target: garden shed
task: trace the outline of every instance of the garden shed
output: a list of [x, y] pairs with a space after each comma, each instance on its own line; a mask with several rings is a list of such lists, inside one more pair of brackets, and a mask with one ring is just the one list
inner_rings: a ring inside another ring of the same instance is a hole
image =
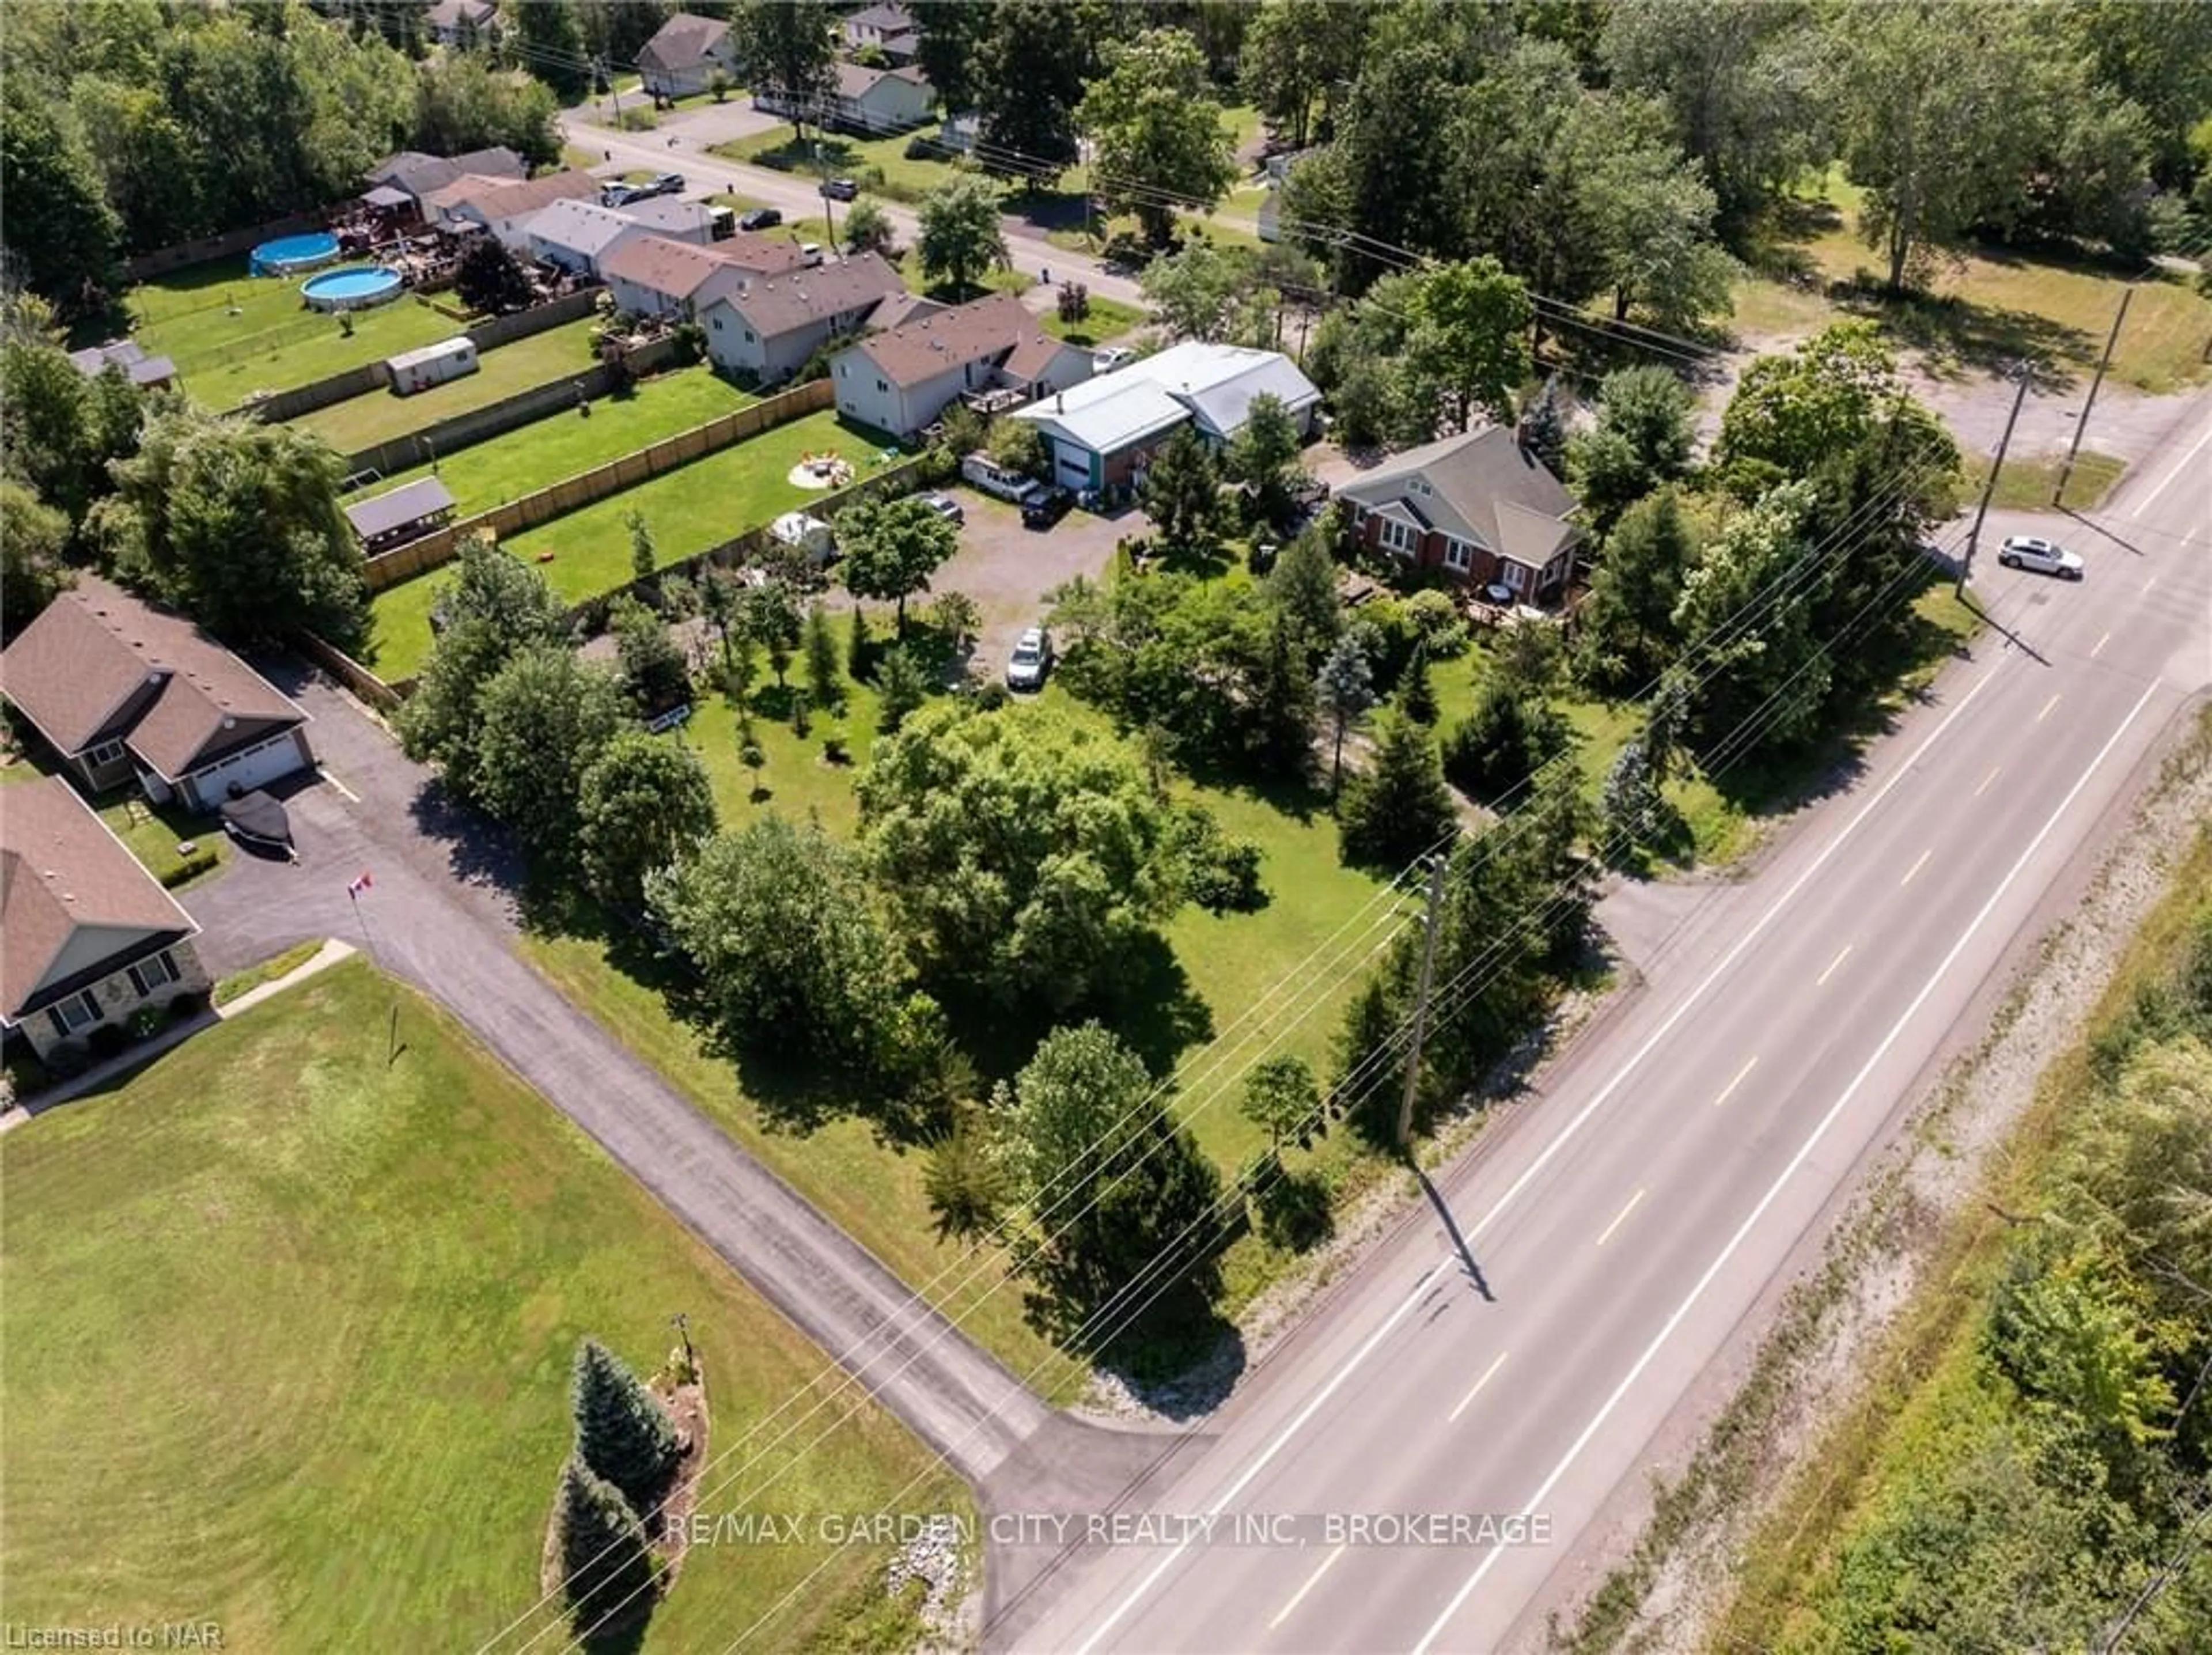
[[402, 353], [387, 360], [386, 365], [393, 393], [404, 396], [475, 373], [480, 366], [476, 342], [465, 335]]

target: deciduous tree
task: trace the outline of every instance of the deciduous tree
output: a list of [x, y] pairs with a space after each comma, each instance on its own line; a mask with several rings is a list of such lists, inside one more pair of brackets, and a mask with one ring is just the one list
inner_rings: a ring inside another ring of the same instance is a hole
[[11, 74], [4, 96], [0, 96], [0, 174], [4, 176], [8, 195], [6, 250], [10, 277], [47, 298], [65, 316], [93, 315], [104, 309], [120, 285], [121, 223], [104, 195], [101, 177], [67, 107], [55, 108], [19, 76]]
[[1252, 15], [1240, 55], [1240, 70], [1244, 94], [1293, 149], [1305, 147], [1311, 134], [1316, 105], [1320, 105], [1323, 120], [1359, 70], [1370, 9], [1362, 0], [1267, 0]]
[[402, 704], [395, 722], [409, 757], [436, 764], [450, 787], [465, 799], [476, 795], [476, 760], [482, 725], [478, 707], [483, 688], [511, 657], [529, 646], [557, 644], [569, 630], [564, 611], [537, 569], [500, 550], [482, 535], [471, 534], [460, 540], [452, 578], [441, 581], [431, 607], [438, 624], [435, 638], [414, 693]]
[[684, 655], [670, 636], [667, 624], [658, 612], [633, 599], [624, 597], [617, 600], [611, 616], [611, 630], [616, 639], [618, 671], [623, 690], [635, 714], [650, 718], [679, 705], [690, 697], [690, 676]]
[[1601, 382], [1595, 426], [1568, 439], [1565, 475], [1572, 481], [1585, 516], [1598, 534], [1607, 532], [1623, 510], [1661, 484], [1683, 477], [1688, 470], [1695, 439], [1692, 419], [1695, 399], [1688, 387], [1663, 367], [1643, 367], [1614, 370]]
[[1126, 42], [1110, 42], [1103, 50], [1105, 74], [1091, 81], [1075, 114], [1095, 149], [1095, 188], [1112, 210], [1133, 211], [1149, 242], [1165, 246], [1175, 231], [1176, 208], [1161, 198], [1163, 191], [1210, 210], [1237, 178], [1233, 143], [1208, 86], [1204, 58], [1192, 36], [1178, 28], [1151, 28]]
[[1246, 411], [1245, 423], [1229, 441], [1222, 468], [1228, 478], [1250, 490], [1255, 514], [1261, 521], [1272, 524], [1281, 520], [1289, 511], [1301, 444], [1297, 428], [1283, 401], [1272, 392], [1262, 392], [1253, 398]]
[[836, 81], [835, 34], [829, 13], [809, 0], [744, 0], [732, 20], [755, 92], [766, 91], [784, 100], [791, 114], [795, 134], [803, 141], [809, 112], [834, 90]]
[[1682, 642], [1674, 618], [1686, 578], [1697, 560], [1699, 537], [1676, 491], [1669, 486], [1630, 507], [1608, 536], [1577, 628], [1575, 666], [1585, 685], [1607, 695], [1640, 691], [1677, 658]]
[[0, 479], [0, 625], [8, 637], [21, 630], [74, 581], [74, 573], [64, 560], [71, 527], [64, 514], [42, 503], [30, 490], [14, 481]]
[[1279, 1151], [1285, 1137], [1300, 1134], [1319, 1119], [1320, 1092], [1310, 1068], [1297, 1056], [1279, 1054], [1256, 1062], [1248, 1072], [1239, 1108], [1248, 1121], [1268, 1134], [1271, 1146]]
[[672, 864], [714, 832], [716, 821], [711, 784], [696, 751], [689, 745], [633, 730], [617, 733], [582, 776], [579, 801], [582, 856], [586, 875], [594, 892], [604, 899], [633, 908], [641, 901], [647, 876]]
[[526, 307], [533, 297], [527, 276], [513, 252], [494, 235], [479, 235], [470, 242], [455, 271], [454, 285], [457, 294], [471, 309], [484, 315], [498, 316]]
[[896, 229], [886, 210], [872, 196], [862, 196], [851, 204], [845, 216], [844, 233], [847, 247], [851, 253], [873, 253], [888, 259], [894, 257]]
[[1487, 257], [1425, 271], [1410, 296], [1412, 328], [1407, 348], [1413, 371], [1437, 392], [1445, 429], [1463, 429], [1478, 411], [1502, 423], [1510, 421], [1514, 394], [1529, 374], [1528, 332], [1534, 313], [1525, 284]]
[[858, 598], [895, 601], [898, 635], [905, 636], [907, 598], [928, 589], [932, 575], [958, 550], [954, 527], [915, 496], [884, 502], [865, 502], [847, 509], [837, 520], [838, 539], [844, 556], [842, 575], [848, 590]]
[[916, 247], [925, 275], [963, 295], [976, 286], [985, 271], [1010, 261], [1000, 220], [1000, 204], [997, 188], [987, 179], [974, 173], [960, 173], [930, 189], [919, 205], [920, 234]]
[[518, 651], [489, 678], [477, 699], [480, 729], [476, 738], [472, 785], [475, 802], [512, 830], [532, 860], [557, 873], [573, 873], [580, 854], [580, 816], [582, 779], [627, 720], [621, 691], [612, 672], [583, 663], [565, 644], [538, 643]]

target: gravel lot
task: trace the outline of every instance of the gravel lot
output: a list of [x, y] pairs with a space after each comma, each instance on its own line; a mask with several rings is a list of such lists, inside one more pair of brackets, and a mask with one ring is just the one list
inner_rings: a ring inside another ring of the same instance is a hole
[[1024, 529], [1017, 508], [963, 486], [945, 490], [964, 508], [967, 520], [959, 530], [960, 551], [932, 579], [933, 593], [957, 589], [975, 599], [981, 616], [981, 635], [972, 661], [980, 671], [997, 672], [1021, 630], [1042, 618], [1045, 593], [1079, 574], [1097, 578], [1109, 564], [1117, 539], [1146, 532], [1149, 524], [1133, 507], [1109, 518], [1073, 509], [1048, 532]]

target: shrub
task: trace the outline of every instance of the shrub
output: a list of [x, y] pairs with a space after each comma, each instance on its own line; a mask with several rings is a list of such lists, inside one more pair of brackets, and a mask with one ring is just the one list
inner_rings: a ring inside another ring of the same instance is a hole
[[181, 859], [174, 867], [166, 870], [161, 876], [161, 882], [164, 887], [173, 889], [215, 867], [219, 861], [219, 853], [211, 847], [204, 847]]
[[147, 1039], [160, 1031], [167, 1020], [165, 1007], [154, 1005], [143, 1005], [133, 1011], [127, 1021], [126, 1025], [131, 1039], [139, 1041]]
[[1464, 652], [1469, 641], [1467, 626], [1452, 596], [1441, 590], [1427, 590], [1416, 593], [1403, 602], [1404, 614], [1426, 647], [1426, 653], [1431, 660], [1453, 658]]
[[1173, 828], [1175, 845], [1182, 867], [1186, 893], [1192, 902], [1212, 913], [1254, 911], [1267, 900], [1260, 878], [1261, 852], [1256, 843], [1225, 837], [1212, 815], [1201, 806], [1191, 806], [1180, 812]]
[[92, 1057], [103, 1060], [113, 1057], [125, 1050], [130, 1042], [130, 1035], [123, 1026], [108, 1022], [94, 1028], [88, 1037], [88, 1045]]
[[89, 1054], [84, 1044], [76, 1041], [63, 1041], [47, 1051], [42, 1062], [48, 1073], [58, 1079], [69, 1079], [83, 1073], [89, 1064]]
[[982, 710], [994, 712], [1006, 707], [1011, 700], [1011, 694], [1005, 684], [996, 678], [983, 681], [975, 692], [976, 703]]

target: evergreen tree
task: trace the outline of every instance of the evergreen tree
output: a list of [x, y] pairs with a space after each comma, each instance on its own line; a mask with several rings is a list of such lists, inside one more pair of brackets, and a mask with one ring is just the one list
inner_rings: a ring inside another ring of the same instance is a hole
[[1341, 634], [1323, 662], [1316, 679], [1320, 704], [1333, 721], [1333, 737], [1331, 790], [1333, 797], [1340, 788], [1342, 747], [1346, 733], [1375, 703], [1370, 666], [1360, 628]]
[[569, 1608], [578, 1635], [586, 1639], [631, 1624], [651, 1607], [657, 1588], [656, 1570], [640, 1519], [616, 1487], [593, 1474], [580, 1457], [572, 1456], [564, 1468], [556, 1499], [556, 1537]]
[[1622, 514], [1607, 539], [1577, 629], [1575, 666], [1577, 677], [1589, 687], [1609, 694], [1638, 691], [1676, 658], [1682, 641], [1674, 617], [1688, 574], [1697, 561], [1698, 538], [1675, 490], [1668, 486], [1640, 500]]
[[650, 581], [657, 566], [657, 553], [651, 531], [641, 512], [633, 509], [626, 514], [625, 522], [630, 538], [630, 560], [633, 580], [640, 582]]
[[1648, 748], [1641, 739], [1632, 738], [1623, 745], [1604, 779], [1601, 806], [1607, 834], [1620, 838], [1625, 848], [1643, 843], [1658, 824], [1662, 802]]
[[1006, 1162], [974, 1110], [961, 1110], [950, 1131], [930, 1147], [924, 1169], [924, 1185], [940, 1239], [973, 1239], [994, 1230], [1012, 1197], [1012, 1182]]
[[1521, 441], [1529, 452], [1556, 477], [1565, 477], [1567, 430], [1565, 410], [1560, 405], [1562, 395], [1555, 375], [1547, 379], [1537, 395], [1522, 411], [1520, 430]]
[[1206, 556], [1214, 551], [1220, 477], [1218, 465], [1194, 425], [1187, 423], [1178, 427], [1154, 454], [1139, 491], [1139, 502], [1170, 551]]
[[1455, 831], [1457, 818], [1432, 738], [1428, 732], [1401, 715], [1386, 715], [1379, 724], [1371, 768], [1346, 788], [1338, 805], [1341, 856], [1347, 864], [1395, 867], [1408, 863]]
[[1304, 774], [1312, 744], [1316, 697], [1314, 678], [1303, 647], [1293, 635], [1285, 617], [1275, 616], [1254, 684], [1247, 745], [1260, 766], [1272, 774], [1295, 776]]
[[1301, 532], [1285, 547], [1267, 577], [1267, 593], [1279, 611], [1292, 620], [1309, 650], [1316, 654], [1328, 648], [1338, 636], [1341, 623], [1336, 566], [1329, 549], [1326, 530], [1317, 525]]
[[572, 1411], [575, 1427], [577, 1457], [590, 1471], [614, 1486], [637, 1512], [651, 1512], [665, 1492], [685, 1445], [663, 1406], [622, 1360], [596, 1340], [586, 1337], [578, 1346], [572, 1373]]
[[846, 652], [846, 666], [848, 673], [856, 681], [863, 680], [870, 676], [872, 662], [872, 646], [869, 627], [863, 609], [857, 602], [852, 610]]
[[1486, 803], [1497, 804], [1508, 798], [1572, 743], [1572, 728], [1540, 693], [1503, 672], [1494, 672], [1484, 681], [1471, 715], [1451, 731], [1443, 745], [1443, 769], [1453, 785]]
[[813, 703], [825, 710], [833, 710], [842, 703], [842, 691], [840, 672], [840, 654], [826, 609], [818, 603], [811, 607], [806, 619], [803, 643], [807, 685]]
[[927, 675], [916, 658], [902, 645], [889, 647], [877, 666], [876, 684], [879, 697], [878, 723], [883, 733], [894, 733], [927, 699], [929, 686]]
[[1430, 675], [1426, 643], [1417, 643], [1397, 691], [1397, 705], [1406, 718], [1423, 727], [1433, 727], [1438, 715], [1438, 706]]

